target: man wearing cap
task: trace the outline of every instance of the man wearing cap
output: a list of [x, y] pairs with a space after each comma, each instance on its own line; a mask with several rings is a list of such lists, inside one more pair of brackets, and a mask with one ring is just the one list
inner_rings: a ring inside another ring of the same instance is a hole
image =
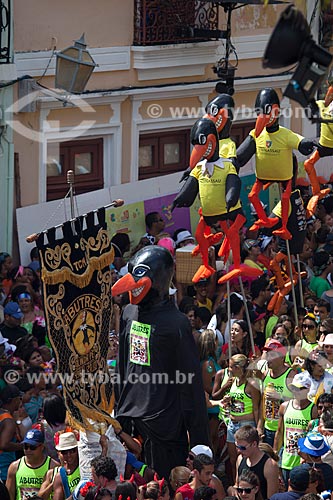
[[8, 475], [6, 485], [10, 496], [10, 500], [25, 500], [34, 494], [38, 495], [44, 477], [48, 470], [60, 465], [55, 461], [44, 454], [44, 435], [39, 429], [31, 429], [26, 434], [22, 442], [24, 447], [24, 456], [11, 464], [8, 470]]
[[17, 458], [15, 452], [23, 449], [22, 443], [15, 442], [17, 441], [18, 430], [13, 415], [19, 408], [21, 404], [21, 393], [17, 386], [13, 385], [7, 385], [0, 393], [0, 476], [1, 480], [5, 481], [7, 477], [8, 466]]
[[78, 443], [74, 433], [72, 432], [67, 432], [59, 435], [59, 442], [55, 447], [58, 453], [60, 461], [63, 465], [55, 477], [53, 487], [54, 494], [53, 496], [53, 500], [64, 500], [68, 498], [74, 490], [80, 481], [79, 457], [78, 452]]
[[309, 471], [309, 467], [306, 465], [302, 465], [300, 466], [296, 466], [290, 473], [290, 477], [288, 481], [288, 488], [287, 492], [281, 493], [277, 493], [271, 496], [269, 500], [296, 500], [304, 495], [309, 485], [310, 480]]
[[262, 402], [264, 425], [264, 441], [273, 446], [276, 432], [278, 428], [279, 417], [278, 412], [281, 403], [288, 400], [293, 399], [293, 394], [289, 387], [294, 377], [297, 373], [285, 363], [285, 357], [287, 353], [286, 340], [283, 336], [279, 336], [275, 339], [270, 339], [266, 344], [263, 349], [266, 353], [267, 369], [258, 374], [263, 382], [263, 389]]
[[305, 435], [310, 420], [317, 418], [318, 413], [315, 405], [307, 399], [309, 389], [311, 384], [307, 379], [303, 381], [298, 379], [297, 374], [290, 385], [290, 388], [293, 394], [293, 399], [282, 403], [279, 409], [279, 418], [278, 429], [275, 436], [274, 443], [274, 450], [278, 453], [283, 445], [282, 461], [281, 465], [282, 473], [286, 487], [288, 486], [288, 480], [292, 469], [300, 464], [301, 460], [298, 454], [298, 440]]
[[270, 263], [274, 256], [273, 249], [275, 250], [276, 244], [276, 240], [274, 236], [263, 236], [259, 239], [260, 245], [260, 250], [261, 252], [258, 258], [258, 263], [268, 270], [270, 271]]
[[[207, 445], [203, 445], [199, 444], [191, 448], [191, 449], [186, 460], [186, 466], [192, 471], [194, 468], [194, 459], [199, 455], [205, 455], [211, 459], [213, 459], [213, 451]], [[209, 486], [215, 489], [217, 494], [217, 499], [222, 500], [225, 496], [225, 491], [221, 481], [213, 472], [209, 485]], [[194, 495], [194, 490], [193, 493]]]
[[251, 294], [253, 307], [259, 314], [267, 312], [267, 304], [271, 297], [271, 292], [269, 279], [264, 275], [253, 281], [252, 281], [250, 290]]
[[259, 240], [247, 239], [243, 242], [241, 258], [242, 257], [244, 264], [250, 267], [263, 271], [264, 267], [259, 263], [258, 259], [261, 253], [260, 248], [260, 244]]
[[178, 233], [177, 236], [175, 243], [176, 244], [176, 248], [181, 248], [191, 244], [195, 244], [195, 240], [191, 233], [187, 230], [183, 230]]
[[9, 343], [15, 344], [18, 339], [25, 336], [28, 332], [25, 328], [20, 326], [21, 321], [23, 317], [23, 314], [19, 306], [16, 302], [8, 302], [4, 308], [4, 322], [0, 326], [0, 331], [3, 336], [8, 339]]
[[325, 437], [321, 434], [316, 432], [312, 432], [307, 434], [305, 438], [300, 438], [298, 441], [299, 454], [304, 462], [315, 468], [320, 470], [323, 474], [324, 480], [324, 489], [329, 490], [333, 490], [333, 471], [332, 467], [328, 464], [322, 461], [322, 456], [328, 452], [330, 448], [326, 441]]
[[[214, 459], [205, 453], [200, 453], [193, 457], [192, 478], [191, 482], [180, 487], [176, 491], [175, 500], [193, 500], [195, 491], [202, 486], [211, 486], [212, 477], [214, 470]], [[222, 498], [218, 496], [219, 500]], [[221, 497], [224, 498], [225, 494]]]

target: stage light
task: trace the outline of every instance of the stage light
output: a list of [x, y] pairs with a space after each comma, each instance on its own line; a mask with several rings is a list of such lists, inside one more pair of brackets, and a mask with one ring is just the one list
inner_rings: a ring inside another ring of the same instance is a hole
[[283, 11], [277, 24], [274, 29], [267, 46], [265, 52], [263, 59], [263, 68], [280, 68], [299, 63], [284, 93], [284, 95], [301, 104], [303, 107], [308, 109], [308, 117], [314, 121], [318, 121], [319, 111], [314, 98], [315, 94], [323, 79], [332, 60], [332, 55], [326, 50], [316, 44], [312, 37], [309, 26], [302, 13], [291, 5]]

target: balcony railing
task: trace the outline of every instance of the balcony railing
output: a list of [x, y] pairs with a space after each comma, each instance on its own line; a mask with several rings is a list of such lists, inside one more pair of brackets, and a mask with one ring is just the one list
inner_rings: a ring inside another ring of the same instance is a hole
[[196, 0], [135, 0], [134, 33], [134, 45], [151, 45], [183, 43], [198, 41], [203, 41], [221, 38], [221, 31], [218, 30], [218, 5], [211, 2]]
[[11, 0], [0, 1], [0, 64], [9, 64], [11, 61], [11, 50], [10, 46], [11, 40]]

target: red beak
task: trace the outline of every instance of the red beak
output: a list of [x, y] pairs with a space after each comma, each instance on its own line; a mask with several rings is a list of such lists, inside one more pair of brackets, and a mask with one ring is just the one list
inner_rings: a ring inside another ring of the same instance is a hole
[[257, 139], [267, 125], [272, 125], [278, 117], [279, 111], [280, 111], [279, 107], [276, 104], [272, 106], [272, 111], [268, 114], [260, 114], [257, 119], [256, 121], [255, 130], [255, 136]]
[[227, 122], [228, 118], [228, 110], [225, 108], [221, 108], [216, 116], [214, 116], [210, 114], [206, 114], [203, 118], [207, 118], [214, 122], [218, 132], [219, 133], [222, 131]]
[[333, 86], [329, 86], [329, 87], [325, 96], [325, 98], [324, 103], [325, 107], [329, 106], [333, 99]]
[[130, 302], [135, 305], [139, 304], [142, 300], [148, 293], [152, 285], [152, 283], [149, 277], [143, 277], [136, 281], [130, 273], [128, 273], [117, 281], [111, 288], [112, 296], [116, 296], [129, 291]]
[[202, 158], [209, 159], [215, 151], [216, 147], [216, 138], [213, 134], [209, 134], [205, 145], [197, 144], [193, 147], [190, 159], [190, 166], [191, 170], [199, 163]]

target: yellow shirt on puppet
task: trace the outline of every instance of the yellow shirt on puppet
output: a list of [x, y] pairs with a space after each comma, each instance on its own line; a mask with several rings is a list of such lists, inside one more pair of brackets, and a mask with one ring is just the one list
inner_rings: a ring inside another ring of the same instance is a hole
[[[192, 171], [190, 175], [196, 178], [199, 184], [199, 193], [203, 216], [212, 216], [221, 214], [225, 214], [227, 211], [225, 196], [226, 198], [226, 179], [229, 174], [237, 174], [237, 171], [231, 161], [227, 161], [220, 157], [216, 162], [208, 162], [205, 160], [199, 163]], [[235, 210], [242, 207], [239, 200], [236, 205], [231, 210]]]
[[279, 181], [283, 181], [291, 179], [293, 174], [293, 166], [292, 149], [298, 149], [299, 144], [303, 138], [301, 135], [295, 133], [290, 130], [280, 126], [276, 132], [269, 133], [266, 129], [255, 139], [254, 128], [250, 133], [256, 142], [256, 177], [260, 180]]
[[219, 156], [223, 158], [229, 158], [236, 157], [236, 145], [234, 141], [229, 137], [228, 138], [222, 139], [219, 140]]
[[[333, 123], [331, 124], [321, 123], [320, 132], [320, 137], [319, 144], [325, 147], [333, 148]], [[333, 103], [326, 107], [323, 100], [318, 100], [317, 104], [320, 110], [320, 115], [322, 119], [329, 120], [333, 120]]]

